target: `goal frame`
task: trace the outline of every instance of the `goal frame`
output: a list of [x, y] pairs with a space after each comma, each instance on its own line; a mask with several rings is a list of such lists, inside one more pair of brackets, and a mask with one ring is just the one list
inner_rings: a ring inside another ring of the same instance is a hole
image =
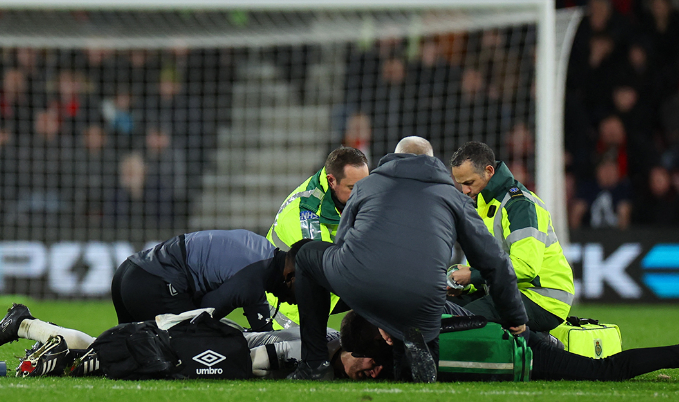
[[562, 237], [567, 237], [566, 229], [561, 227], [566, 221], [566, 211], [560, 198], [564, 198], [564, 171], [562, 155], [564, 151], [563, 138], [563, 126], [561, 122], [563, 99], [557, 99], [557, 94], [562, 94], [564, 90], [558, 90], [556, 59], [555, 16], [556, 12], [554, 0], [314, 0], [191, 0], [4, 0], [1, 8], [9, 10], [131, 10], [137, 11], [148, 10], [245, 10], [268, 11], [323, 10], [407, 10], [430, 9], [478, 9], [509, 8], [535, 13], [537, 27], [535, 96], [536, 100], [536, 128], [535, 132], [536, 144], [536, 191], [551, 211], [555, 221], [559, 221]]

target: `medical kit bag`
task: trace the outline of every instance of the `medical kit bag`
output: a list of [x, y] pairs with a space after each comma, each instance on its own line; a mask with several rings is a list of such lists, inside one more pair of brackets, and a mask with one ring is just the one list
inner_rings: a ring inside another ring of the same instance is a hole
[[566, 351], [587, 357], [599, 359], [618, 353], [622, 351], [622, 340], [620, 330], [618, 326], [614, 324], [603, 324], [596, 320], [588, 318], [582, 318], [571, 316], [564, 323], [549, 332], [563, 343]]
[[465, 317], [443, 317], [439, 343], [439, 364], [438, 381], [506, 381], [525, 382], [529, 381], [532, 368], [532, 350], [528, 347], [524, 338], [513, 335], [496, 323], [487, 323], [485, 319], [479, 316]]

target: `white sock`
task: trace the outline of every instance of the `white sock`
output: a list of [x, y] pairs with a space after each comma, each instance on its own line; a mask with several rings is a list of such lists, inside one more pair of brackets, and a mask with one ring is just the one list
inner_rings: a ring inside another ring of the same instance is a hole
[[254, 348], [250, 349], [252, 363], [253, 375], [260, 377], [266, 376], [271, 366], [265, 344]]
[[46, 322], [36, 319], [24, 319], [21, 323], [17, 334], [21, 338], [37, 341], [45, 343], [51, 336], [62, 335], [67, 344], [70, 349], [87, 349], [96, 338], [89, 336], [83, 332], [72, 329], [65, 328]]

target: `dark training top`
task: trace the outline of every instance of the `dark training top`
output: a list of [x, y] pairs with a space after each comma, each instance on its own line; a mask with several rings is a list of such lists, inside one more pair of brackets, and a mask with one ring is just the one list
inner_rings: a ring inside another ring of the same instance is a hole
[[266, 320], [269, 316], [269, 308], [265, 296], [265, 291], [273, 289], [275, 283], [283, 280], [282, 271], [284, 266], [285, 254], [277, 249], [264, 237], [246, 230], [211, 230], [184, 234], [165, 241], [151, 248], [132, 255], [128, 259], [147, 272], [161, 278], [172, 285], [176, 291], [190, 294], [196, 304], [201, 307], [215, 307], [214, 317], [222, 317], [239, 307], [243, 308], [252, 328], [265, 328]]
[[491, 295], [501, 310], [500, 314], [509, 325], [519, 325], [528, 321], [517, 287], [515, 274], [509, 259], [492, 236], [475, 210], [471, 200], [455, 188], [449, 173], [440, 160], [425, 155], [401, 154], [388, 154], [380, 160], [379, 166], [366, 178], [356, 183], [342, 216], [334, 247], [327, 248], [324, 257], [324, 271], [333, 291], [362, 316], [372, 323], [399, 339], [403, 339], [403, 332], [409, 327], [418, 327], [428, 343], [438, 335], [446, 294], [446, 271], [455, 242], [459, 241], [471, 265], [475, 266], [489, 282]]

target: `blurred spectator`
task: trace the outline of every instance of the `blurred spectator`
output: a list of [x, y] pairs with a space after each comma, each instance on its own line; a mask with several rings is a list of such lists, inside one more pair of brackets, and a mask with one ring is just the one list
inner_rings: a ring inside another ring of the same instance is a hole
[[108, 97], [113, 96], [116, 86], [116, 75], [117, 67], [114, 50], [92, 47], [83, 49], [84, 55], [84, 70], [87, 77], [88, 84], [92, 87], [92, 91], [100, 100]]
[[418, 58], [410, 64], [407, 74], [406, 88], [409, 88], [406, 98], [412, 98], [413, 105], [408, 107], [414, 110], [410, 127], [406, 127], [410, 132], [404, 132], [402, 136], [415, 135], [429, 139], [436, 155], [442, 156], [455, 147], [451, 138], [448, 142], [443, 134], [446, 111], [445, 109], [447, 98], [451, 93], [451, 89], [455, 89], [454, 93], [460, 92], [454, 85], [459, 86], [460, 74], [459, 68], [448, 63], [443, 57], [441, 47], [437, 38], [429, 37], [421, 41]]
[[16, 201], [10, 209], [9, 223], [36, 230], [47, 228], [57, 228], [60, 217], [65, 216], [71, 211], [72, 203], [73, 185], [70, 181], [70, 174], [73, 147], [71, 138], [60, 134], [60, 121], [58, 109], [51, 108], [46, 110], [38, 111], [34, 119], [34, 134], [30, 136], [25, 136], [18, 139], [16, 160], [20, 164], [18, 168], [17, 189], [17, 196]]
[[620, 118], [614, 115], [610, 115], [604, 119], [599, 124], [599, 139], [596, 148], [596, 154], [599, 159], [603, 158], [615, 162], [619, 177], [626, 177], [628, 173], [628, 163], [627, 140], [627, 136], [625, 128]]
[[679, 167], [679, 92], [678, 92], [663, 103], [660, 110], [660, 127], [662, 127], [664, 151], [662, 157], [663, 163], [667, 168]]
[[166, 65], [161, 71], [155, 91], [147, 97], [145, 112], [146, 127], [158, 127], [170, 135], [174, 146], [185, 151], [186, 156], [187, 172], [189, 179], [189, 187], [195, 191], [200, 184], [198, 179], [202, 173], [205, 161], [203, 155], [203, 127], [200, 121], [202, 117], [200, 113], [200, 99], [187, 93], [183, 77], [172, 65]]
[[589, 121], [593, 123], [599, 121], [608, 113], [614, 80], [614, 69], [624, 57], [629, 39], [631, 29], [629, 22], [614, 10], [609, 0], [589, 0], [587, 10], [587, 14], [580, 23], [574, 39], [569, 63], [567, 88], [571, 92], [567, 95], [578, 100], [574, 103], [567, 103], [567, 105], [576, 105], [580, 102], [584, 103]]
[[[665, 76], [670, 70], [674, 69], [679, 55], [679, 13], [673, 9], [670, 0], [651, 0], [648, 2], [649, 8], [649, 13], [642, 26], [643, 32], [650, 37], [654, 48], [655, 64], [661, 68]], [[677, 84], [677, 78], [674, 76], [673, 83]]]
[[369, 167], [371, 162], [370, 147], [372, 136], [371, 124], [370, 119], [366, 114], [359, 112], [350, 116], [346, 125], [346, 130], [343, 138], [342, 145], [358, 149], [364, 153], [367, 157]]
[[22, 47], [16, 49], [16, 67], [23, 73], [26, 80], [26, 91], [37, 106], [45, 102], [44, 96], [46, 79], [45, 76], [46, 71], [44, 61], [43, 53], [34, 48]]
[[93, 100], [86, 97], [84, 91], [84, 75], [80, 72], [69, 69], [64, 69], [59, 72], [55, 84], [56, 96], [49, 100], [47, 105], [48, 109], [57, 112], [58, 133], [65, 136], [75, 137], [82, 129], [86, 123], [88, 113], [92, 107]]
[[507, 167], [509, 168], [513, 175], [515, 179], [523, 184], [529, 190], [535, 192], [535, 182], [534, 177], [529, 171], [526, 166], [524, 162], [520, 160], [514, 160], [507, 163]]
[[373, 137], [381, 139], [373, 144], [373, 150], [370, 154], [383, 155], [392, 151], [402, 136], [404, 119], [408, 118], [412, 120], [412, 116], [406, 117], [406, 113], [411, 113], [404, 110], [406, 74], [407, 70], [404, 62], [401, 58], [394, 55], [384, 60], [381, 65], [381, 69], [374, 95], [371, 112]]
[[13, 207], [16, 196], [18, 181], [18, 165], [16, 143], [16, 137], [10, 130], [0, 129], [0, 223], [4, 223], [7, 213]]
[[507, 155], [503, 155], [503, 160], [507, 160], [512, 161], [516, 160], [527, 164], [534, 161], [535, 146], [534, 135], [524, 122], [520, 121], [513, 126], [510, 132], [506, 133], [503, 150]]
[[573, 47], [576, 52], [576, 57], [583, 57], [582, 51], [586, 49], [588, 43], [593, 36], [600, 34], [609, 34], [614, 43], [614, 46], [619, 46], [626, 47], [626, 43], [630, 34], [630, 25], [629, 21], [621, 16], [612, 6], [610, 0], [589, 0], [587, 6], [586, 14], [579, 26], [574, 39]]
[[580, 185], [569, 215], [569, 221], [571, 229], [577, 229], [584, 224], [593, 228], [612, 228], [627, 229], [629, 225], [632, 211], [630, 182], [619, 174], [619, 166], [616, 160], [605, 156], [596, 168], [596, 180], [592, 182], [587, 182]]
[[118, 233], [125, 235], [144, 235], [138, 232], [127, 232], [131, 229], [157, 229], [170, 228], [173, 217], [171, 209], [172, 201], [172, 189], [161, 189], [156, 183], [149, 183], [148, 171], [143, 155], [139, 152], [132, 152], [122, 157], [118, 165], [118, 179], [117, 186], [113, 193], [111, 198], [105, 201], [104, 210], [104, 220], [106, 227], [113, 228]]
[[134, 227], [144, 226], [145, 214], [148, 203], [145, 197], [146, 173], [146, 168], [143, 157], [140, 153], [129, 153], [121, 158], [118, 164], [117, 183], [116, 189], [111, 198], [107, 199], [104, 206], [104, 218], [108, 227], [124, 229]]
[[115, 140], [115, 144], [118, 149], [129, 149], [134, 142], [134, 137], [140, 129], [139, 117], [136, 115], [140, 112], [133, 110], [134, 98], [130, 90], [126, 88], [118, 88], [113, 97], [106, 99], [102, 102], [102, 115], [106, 122], [108, 129], [114, 136]]
[[157, 207], [163, 215], [179, 217], [187, 214], [188, 210], [178, 210], [178, 206], [186, 205], [188, 199], [187, 190], [186, 162], [183, 152], [173, 147], [170, 135], [160, 127], [150, 126], [147, 130], [145, 138], [144, 155], [146, 170], [146, 187], [158, 203]]
[[499, 147], [499, 138], [498, 109], [497, 104], [487, 96], [487, 84], [480, 69], [473, 67], [466, 67], [462, 72], [459, 95], [455, 96], [451, 94], [448, 98], [445, 135], [450, 138], [455, 138], [460, 142], [474, 140], [486, 143], [495, 148]]
[[111, 145], [107, 134], [102, 123], [91, 122], [82, 132], [76, 147], [74, 159], [75, 189], [74, 206], [78, 223], [81, 217], [88, 227], [100, 227], [104, 213], [104, 201], [111, 196], [117, 176], [116, 165], [116, 154]]
[[29, 88], [25, 73], [20, 68], [6, 70], [3, 75], [2, 86], [0, 97], [0, 129], [8, 134], [18, 136], [31, 134], [32, 129], [32, 119], [33, 107], [28, 89]]
[[650, 170], [647, 182], [649, 188], [640, 194], [635, 205], [634, 216], [635, 223], [650, 226], [676, 226], [679, 222], [679, 198], [675, 190], [672, 185], [670, 174], [668, 170], [660, 166], [656, 166]]

